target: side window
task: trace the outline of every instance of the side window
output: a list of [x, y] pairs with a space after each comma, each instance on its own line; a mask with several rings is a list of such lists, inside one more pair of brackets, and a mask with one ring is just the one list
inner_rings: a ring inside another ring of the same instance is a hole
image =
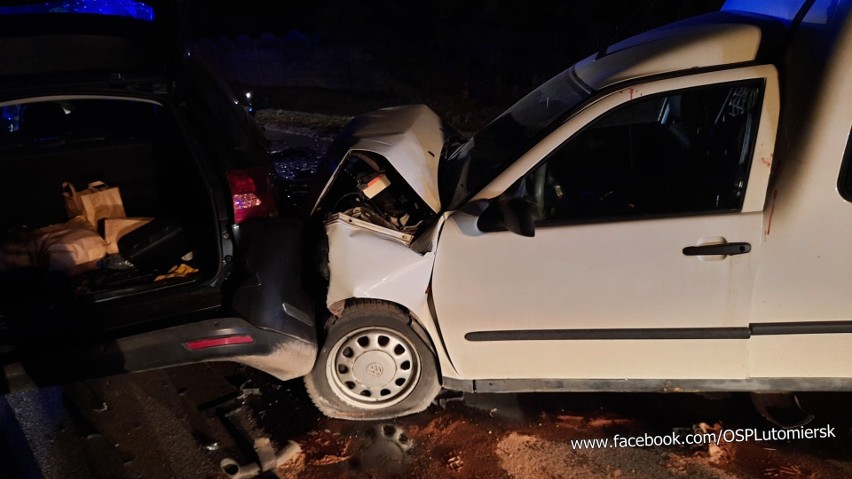
[[179, 84], [183, 89], [181, 95], [188, 105], [190, 113], [198, 124], [204, 129], [207, 139], [213, 143], [212, 152], [227, 169], [244, 168], [266, 162], [266, 139], [255, 121], [240, 104], [228, 85], [218, 76], [197, 56], [185, 57], [183, 75]]
[[542, 163], [525, 177], [521, 186], [521, 194], [536, 205], [538, 222], [578, 222], [740, 211], [743, 202], [761, 101], [762, 81], [750, 81], [690, 89], [637, 99], [605, 114], [559, 147]]

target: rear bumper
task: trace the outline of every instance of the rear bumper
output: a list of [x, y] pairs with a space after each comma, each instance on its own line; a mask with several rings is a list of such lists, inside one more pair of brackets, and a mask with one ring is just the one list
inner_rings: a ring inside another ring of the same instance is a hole
[[[122, 356], [126, 373], [206, 361], [234, 361], [262, 370], [282, 380], [288, 380], [302, 376], [312, 369], [317, 351], [317, 345], [313, 338], [303, 338], [258, 328], [239, 318], [222, 318], [202, 321], [119, 339], [115, 343]], [[214, 346], [193, 350], [187, 345], [195, 340], [246, 336], [252, 342]]]
[[[208, 361], [231, 361], [241, 363], [263, 371], [281, 380], [288, 380], [305, 375], [313, 366], [318, 351], [314, 337], [299, 337], [259, 328], [240, 318], [227, 317], [204, 320], [98, 343], [89, 343], [78, 346], [67, 344], [53, 350], [50, 354], [39, 354], [37, 358], [22, 357], [19, 364], [5, 366], [5, 377], [0, 377], [0, 390], [13, 391], [73, 380], [154, 369]], [[187, 345], [198, 340], [227, 338], [239, 337], [241, 342], [237, 344], [218, 345], [193, 350]]]
[[[0, 340], [0, 365], [17, 360], [0, 371], [0, 392], [42, 386], [75, 380], [208, 361], [235, 361], [266, 372], [284, 381], [305, 375], [313, 366], [317, 351], [317, 332], [314, 320], [311, 295], [303, 288], [302, 277], [304, 255], [302, 249], [302, 224], [298, 220], [283, 218], [255, 218], [246, 221], [233, 231], [238, 248], [233, 257], [234, 269], [216, 301], [225, 303], [213, 312], [209, 309], [199, 310], [189, 297], [173, 294], [161, 297], [149, 297], [122, 310], [111, 310], [108, 318], [87, 322], [88, 312], [85, 308], [68, 313], [78, 316], [67, 324], [94, 324], [91, 331], [79, 331], [69, 326], [60, 332], [34, 331], [24, 337], [16, 336], [8, 341], [5, 352]], [[137, 322], [135, 331], [116, 330], [99, 333], [95, 326], [120, 320], [126, 314], [152, 318], [146, 322]], [[192, 342], [213, 339], [202, 347], [189, 347]], [[239, 339], [229, 343], [220, 339], [232, 337]], [[170, 314], [159, 318], [167, 308]]]

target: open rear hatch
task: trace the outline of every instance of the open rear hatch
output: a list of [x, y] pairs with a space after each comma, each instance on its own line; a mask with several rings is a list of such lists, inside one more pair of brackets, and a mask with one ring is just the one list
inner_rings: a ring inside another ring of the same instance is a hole
[[[52, 333], [99, 334], [109, 330], [160, 319], [173, 313], [219, 306], [219, 289], [204, 286], [220, 274], [220, 256], [215, 209], [209, 187], [197, 161], [198, 153], [184, 136], [185, 125], [174, 115], [169, 103], [140, 98], [108, 96], [50, 95], [0, 103], [4, 127], [0, 134], [0, 257], [0, 336], [38, 338]], [[82, 210], [74, 210], [75, 198], [84, 204]]]

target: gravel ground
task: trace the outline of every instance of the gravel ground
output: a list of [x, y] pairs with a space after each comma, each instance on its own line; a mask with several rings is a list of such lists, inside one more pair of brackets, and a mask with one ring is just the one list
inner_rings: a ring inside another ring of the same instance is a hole
[[282, 383], [250, 369], [230, 364], [203, 364], [96, 380], [4, 396], [18, 423], [3, 422], [4, 433], [21, 430], [36, 464], [36, 472], [19, 467], [26, 457], [4, 466], [15, 477], [43, 477], [228, 478], [222, 467], [224, 459], [247, 468], [258, 461], [256, 440], [268, 440], [273, 453], [292, 443], [299, 445], [289, 459], [264, 477], [313, 479], [328, 478], [642, 478], [847, 478], [852, 474], [852, 414], [845, 411], [852, 394], [812, 394], [802, 398], [804, 406], [819, 413], [812, 427], [834, 426], [837, 438], [790, 441], [743, 442], [699, 447], [676, 446], [579, 449], [572, 446], [571, 440], [666, 434], [725, 428], [755, 428], [764, 432], [774, 427], [754, 412], [747, 395], [639, 394], [565, 394], [473, 395], [443, 399], [421, 414], [391, 421], [350, 422], [325, 418], [312, 406], [299, 380]]
[[[773, 426], [755, 414], [746, 395], [731, 395], [711, 398], [687, 394], [527, 394], [470, 397], [442, 408], [437, 406], [417, 416], [384, 423], [348, 423], [319, 418], [317, 428], [294, 439], [302, 445], [302, 453], [279, 470], [281, 477], [314, 478], [354, 477], [563, 478], [740, 478], [838, 478], [849, 477], [852, 466], [852, 435], [849, 418], [823, 417], [815, 425], [829, 421], [837, 427], [838, 438], [832, 440], [747, 442], [698, 447], [674, 446], [597, 449], [574, 449], [571, 440], [625, 436], [662, 435], [702, 428], [755, 428], [768, 431]], [[840, 411], [849, 395], [818, 395], [812, 399]], [[513, 407], [507, 397], [518, 402]]]

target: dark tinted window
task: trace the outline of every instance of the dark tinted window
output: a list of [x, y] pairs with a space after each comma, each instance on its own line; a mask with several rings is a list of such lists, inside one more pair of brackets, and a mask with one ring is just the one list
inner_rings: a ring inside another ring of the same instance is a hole
[[697, 213], [738, 211], [742, 207], [750, 163], [752, 142], [758, 123], [762, 81], [690, 89], [636, 100], [606, 114], [558, 148], [545, 162], [530, 173], [523, 181], [522, 194], [537, 205], [539, 221], [578, 221], [604, 219], [654, 217]]
[[148, 138], [157, 130], [162, 127], [162, 108], [155, 104], [131, 100], [67, 99], [5, 105], [0, 110], [0, 117], [2, 124], [0, 131], [0, 152], [7, 152], [30, 149], [35, 146], [66, 148], [78, 144], [104, 143]]
[[224, 169], [237, 169], [267, 164], [267, 149], [266, 140], [260, 128], [225, 82], [197, 55], [185, 56], [183, 90], [179, 95], [188, 104], [189, 112], [197, 124], [204, 130], [205, 138], [209, 143], [209, 152]]

